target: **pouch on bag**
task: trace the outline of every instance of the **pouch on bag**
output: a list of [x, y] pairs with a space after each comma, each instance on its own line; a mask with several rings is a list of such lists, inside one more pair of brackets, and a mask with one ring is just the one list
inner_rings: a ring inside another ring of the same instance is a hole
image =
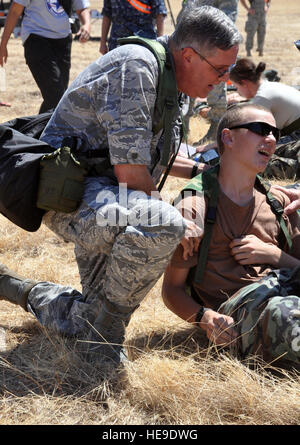
[[40, 162], [40, 174], [38, 190], [37, 207], [46, 210], [53, 210], [68, 213], [75, 211], [78, 207], [82, 199], [84, 191], [84, 179], [88, 171], [76, 160], [69, 147], [62, 147], [50, 154], [44, 155]]

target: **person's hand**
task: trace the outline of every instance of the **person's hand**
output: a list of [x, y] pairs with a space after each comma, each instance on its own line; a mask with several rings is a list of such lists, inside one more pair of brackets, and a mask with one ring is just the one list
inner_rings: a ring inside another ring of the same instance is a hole
[[237, 262], [242, 265], [265, 264], [272, 264], [272, 258], [274, 253], [274, 249], [278, 249], [275, 245], [264, 242], [254, 235], [250, 234], [241, 237], [233, 240], [229, 245], [232, 254]]
[[290, 199], [291, 203], [287, 205], [284, 209], [284, 210], [287, 215], [292, 213], [299, 209], [300, 209], [300, 190], [298, 189], [288, 188], [282, 187], [278, 185], [274, 185], [273, 187], [281, 191], [287, 195]]
[[101, 40], [99, 51], [102, 55], [106, 54], [108, 51], [108, 46], [106, 41], [103, 41]]
[[211, 107], [204, 107], [206, 108], [201, 108], [200, 112], [199, 110], [199, 115], [204, 118], [207, 118], [209, 111], [210, 113]]
[[254, 8], [250, 8], [249, 7], [248, 12], [250, 15], [254, 15], [256, 11], [255, 10]]
[[233, 327], [234, 321], [232, 317], [225, 315], [219, 313], [210, 309], [206, 309], [201, 320], [199, 324], [202, 329], [206, 332], [208, 339], [217, 345], [222, 345], [231, 344], [236, 341], [237, 336], [237, 332]]
[[79, 42], [84, 43], [88, 41], [90, 37], [90, 27], [87, 23], [87, 25], [81, 25], [79, 32], [78, 31], [77, 36], [79, 36]]
[[239, 94], [240, 93], [235, 92], [230, 94], [227, 97], [227, 105], [231, 105], [237, 103], [242, 102], [246, 100], [247, 99]]
[[203, 234], [203, 230], [202, 230], [193, 222], [189, 220], [185, 219], [184, 219], [187, 226], [184, 237], [181, 240], [181, 244], [183, 248], [183, 260], [187, 260], [189, 256], [193, 256], [195, 252], [197, 252], [199, 247], [200, 241]]
[[211, 149], [213, 149], [217, 150], [217, 144], [214, 142], [211, 143], [202, 145], [200, 145], [195, 147], [197, 152], [202, 153], [207, 151]]

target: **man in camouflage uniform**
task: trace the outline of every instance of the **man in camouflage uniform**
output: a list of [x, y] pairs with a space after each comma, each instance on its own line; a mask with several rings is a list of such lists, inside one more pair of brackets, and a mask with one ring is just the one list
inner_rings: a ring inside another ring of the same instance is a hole
[[[208, 204], [208, 187], [204, 198], [202, 185], [205, 177], [212, 177], [210, 171], [203, 173], [190, 182], [182, 192], [178, 207], [184, 216], [196, 222], [202, 233], [202, 246], [208, 242], [207, 259], [201, 250], [186, 260], [182, 260], [182, 247], [178, 246], [166, 271], [163, 286], [163, 297], [166, 305], [181, 318], [196, 324], [205, 331], [209, 340], [219, 345], [229, 345], [242, 357], [257, 355], [268, 361], [278, 360], [277, 364], [300, 367], [300, 215], [296, 212], [283, 216], [285, 224], [278, 220], [256, 175], [264, 169], [276, 146], [276, 140], [279, 136], [272, 113], [263, 106], [245, 103], [236, 105], [227, 110], [220, 122], [218, 130], [218, 145], [221, 161], [215, 182], [220, 188], [217, 202]], [[283, 193], [280, 189], [271, 187], [271, 194], [283, 208], [288, 208], [290, 202], [286, 193], [297, 199], [296, 191]], [[207, 222], [204, 226], [206, 212], [212, 217], [216, 207], [216, 219], [212, 227], [211, 239], [207, 241]], [[282, 225], [288, 234], [283, 237]], [[198, 266], [205, 266], [202, 275]]]
[[265, 38], [266, 30], [266, 14], [270, 5], [271, 0], [248, 0], [248, 5], [246, 0], [241, 0], [242, 5], [245, 7], [248, 12], [248, 17], [245, 26], [246, 38], [246, 42], [245, 44], [248, 58], [251, 56], [251, 50], [253, 47], [254, 37], [257, 32], [257, 49], [259, 56], [263, 56], [263, 50]]
[[[92, 342], [88, 352], [89, 357], [110, 359], [117, 364], [120, 359], [125, 330], [131, 315], [164, 271], [178, 243], [182, 242], [186, 250], [194, 247], [194, 238], [189, 237], [189, 230], [198, 231], [194, 224], [186, 221], [175, 208], [162, 200], [157, 190], [158, 181], [165, 168], [161, 163], [163, 135], [153, 131], [160, 119], [156, 106], [159, 73], [157, 60], [152, 52], [142, 45], [128, 44], [112, 50], [85, 69], [70, 86], [54, 113], [41, 138], [55, 148], [60, 147], [65, 136], [77, 137], [83, 142], [76, 152], [78, 159], [90, 163], [96, 173], [86, 178], [84, 195], [80, 207], [71, 214], [49, 211], [44, 218], [46, 225], [65, 240], [73, 242], [82, 285], [82, 292], [49, 282], [38, 283], [26, 280], [3, 267], [0, 276], [0, 295], [7, 300], [21, 305], [32, 313], [46, 327], [66, 335], [81, 335], [84, 331]], [[178, 90], [193, 97], [207, 94], [210, 84], [221, 81], [216, 71], [198, 53], [198, 46], [212, 64], [223, 69], [223, 79], [228, 78], [228, 68], [236, 59], [241, 36], [231, 21], [221, 11], [206, 7], [186, 12], [172, 36], [160, 39], [174, 65]], [[185, 157], [174, 161], [171, 173], [187, 179], [202, 168]]]
[[[167, 13], [164, 2], [164, 0], [142, 0], [144, 2], [132, 0], [104, 0], [104, 5], [102, 11], [103, 18], [102, 23], [100, 50], [102, 54], [117, 47], [117, 39], [134, 35], [142, 37], [153, 39], [163, 35], [163, 23]], [[107, 39], [110, 27], [111, 27], [110, 37], [107, 44]]]

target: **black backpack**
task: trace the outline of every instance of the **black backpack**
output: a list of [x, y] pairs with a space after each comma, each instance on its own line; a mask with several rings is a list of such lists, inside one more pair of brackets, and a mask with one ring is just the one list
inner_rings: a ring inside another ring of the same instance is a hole
[[43, 142], [38, 139], [50, 118], [52, 113], [44, 113], [44, 114], [13, 119], [0, 125], [0, 212], [11, 221], [25, 230], [32, 232], [37, 230], [40, 226], [45, 211], [36, 206], [40, 166], [40, 161], [43, 155], [53, 152], [54, 148]]

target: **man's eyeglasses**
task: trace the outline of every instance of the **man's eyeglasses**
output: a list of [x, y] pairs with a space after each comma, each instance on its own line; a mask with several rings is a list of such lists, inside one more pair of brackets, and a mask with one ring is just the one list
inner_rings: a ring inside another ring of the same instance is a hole
[[199, 55], [200, 59], [201, 58], [209, 65], [218, 73], [218, 78], [222, 78], [225, 75], [230, 72], [230, 70], [234, 68], [235, 64], [230, 65], [226, 70], [221, 70], [217, 68], [212, 64], [201, 54], [195, 49], [192, 47], [190, 47], [195, 53]]
[[248, 122], [250, 123], [245, 123], [237, 125], [234, 126], [229, 128], [229, 130], [244, 128], [249, 130], [254, 133], [264, 137], [269, 135], [271, 132], [272, 134], [276, 140], [278, 143], [278, 141], [280, 137], [280, 130], [277, 128], [265, 122]]

